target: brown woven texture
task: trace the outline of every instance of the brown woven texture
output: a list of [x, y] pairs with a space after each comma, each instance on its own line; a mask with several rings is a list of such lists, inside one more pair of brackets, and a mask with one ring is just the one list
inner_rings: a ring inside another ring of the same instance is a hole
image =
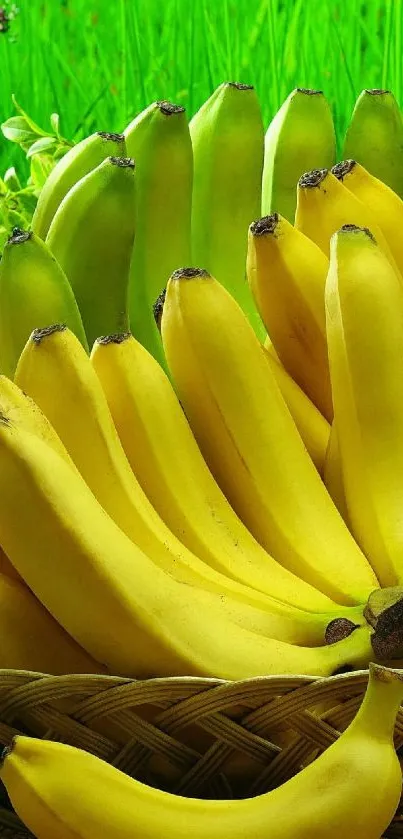
[[[267, 677], [235, 682], [189, 677], [154, 679], [138, 681], [115, 677], [91, 675], [48, 676], [32, 672], [0, 670], [0, 742], [7, 746], [18, 733], [65, 742], [91, 752], [145, 783], [186, 796], [205, 798], [243, 798], [269, 791], [285, 781], [312, 760], [337, 738], [353, 717], [361, 701], [369, 674], [365, 671], [317, 679], [305, 676]], [[0, 837], [26, 839], [31, 835], [12, 812], [4, 789], [0, 790]], [[390, 839], [403, 836], [403, 808], [399, 810], [384, 836]], [[395, 728], [395, 747], [403, 752], [403, 712], [401, 708]]]

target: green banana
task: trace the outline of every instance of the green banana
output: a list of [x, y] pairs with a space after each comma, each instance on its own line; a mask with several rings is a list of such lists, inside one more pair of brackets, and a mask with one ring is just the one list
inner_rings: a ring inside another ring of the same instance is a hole
[[247, 233], [250, 223], [260, 216], [261, 187], [264, 147], [264, 131], [260, 107], [255, 90], [252, 86], [230, 82], [222, 84], [204, 104], [190, 122], [190, 132], [193, 146], [194, 162], [194, 174], [192, 220], [192, 254], [193, 264], [202, 266], [218, 279], [235, 298], [246, 314], [259, 338], [264, 340], [265, 330], [254, 303], [246, 278]]
[[266, 132], [262, 192], [262, 216], [278, 212], [290, 222], [294, 223], [297, 195], [297, 184], [299, 179], [306, 171], [319, 168], [330, 168], [336, 161], [336, 146], [335, 133], [331, 109], [322, 91], [300, 88], [292, 91], [272, 120]]
[[170, 275], [178, 266], [189, 263], [191, 250], [191, 216], [193, 165], [193, 156], [188, 124], [184, 108], [165, 101], [158, 101], [149, 106], [133, 120], [125, 130], [127, 153], [136, 160], [136, 235], [130, 273], [129, 296], [130, 327], [133, 334], [164, 367], [166, 366], [160, 335], [153, 316], [154, 301], [166, 284]]
[[369, 89], [362, 91], [356, 102], [350, 123], [348, 127], [344, 143], [342, 159], [354, 159], [372, 174], [393, 189], [399, 196], [403, 198], [403, 121], [399, 107], [393, 94], [389, 90]]
[[123, 134], [118, 134], [103, 132], [96, 132], [75, 145], [63, 156], [50, 173], [41, 192], [32, 220], [32, 230], [43, 239], [45, 239], [54, 216], [60, 204], [67, 193], [78, 181], [96, 167], [108, 156], [125, 156], [126, 152]]
[[88, 346], [79, 310], [68, 279], [45, 243], [33, 233], [15, 228], [4, 249], [0, 267], [0, 370], [12, 379], [19, 357], [31, 333], [39, 324], [45, 328], [55, 322], [63, 322], [72, 330], [88, 352]]
[[79, 306], [88, 342], [90, 347], [98, 336], [129, 329], [128, 302], [128, 287], [130, 263], [135, 231], [135, 190], [134, 161], [130, 158], [109, 157], [77, 183], [68, 193], [57, 210], [49, 230], [46, 242], [68, 277]]

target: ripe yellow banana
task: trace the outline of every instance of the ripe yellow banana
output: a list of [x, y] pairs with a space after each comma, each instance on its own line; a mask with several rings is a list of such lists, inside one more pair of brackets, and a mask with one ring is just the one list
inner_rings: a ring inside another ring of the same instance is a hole
[[[56, 675], [70, 673], [105, 673], [105, 668], [92, 659], [61, 627], [21, 580], [13, 579], [0, 572], [0, 633], [1, 637], [0, 654], [0, 668], [33, 671]], [[57, 571], [53, 570], [56, 578]]]
[[268, 363], [296, 425], [302, 439], [318, 471], [322, 474], [324, 466], [330, 431], [330, 425], [306, 394], [294, 380], [281, 363], [273, 354], [266, 339], [264, 347]]
[[[206, 608], [213, 602], [234, 622], [252, 631], [300, 644], [319, 644], [324, 642], [326, 626], [332, 620], [343, 617], [355, 623], [363, 622], [362, 609], [340, 609], [334, 604], [323, 614], [313, 615], [252, 589], [212, 568], [188, 550], [172, 533], [153, 507], [132, 472], [116, 432], [101, 385], [87, 355], [73, 334], [65, 329], [58, 327], [52, 331], [47, 328], [44, 335], [34, 333], [21, 356], [16, 376], [19, 385], [34, 398], [60, 436], [76, 466], [103, 507], [133, 542], [151, 559], [178, 581], [202, 589]], [[306, 598], [312, 590], [306, 586]], [[281, 580], [285, 576], [279, 566]], [[292, 577], [288, 583], [292, 588]]]
[[233, 295], [245, 312], [258, 336], [264, 339], [265, 331], [245, 278], [248, 226], [261, 214], [261, 197], [264, 145], [264, 130], [260, 106], [255, 90], [252, 86], [239, 83], [227, 82], [220, 85], [194, 116], [189, 125], [194, 155], [194, 174], [192, 204], [192, 258], [195, 264], [202, 265], [217, 277], [220, 281]]
[[100, 164], [109, 156], [125, 157], [126, 152], [124, 135], [104, 132], [96, 132], [72, 147], [61, 159], [52, 170], [45, 183], [38, 200], [32, 220], [32, 229], [35, 234], [44, 240], [47, 235], [50, 226], [57, 209], [68, 192], [77, 182]]
[[330, 167], [335, 161], [336, 152], [334, 127], [331, 109], [322, 91], [302, 88], [297, 88], [291, 92], [269, 125], [265, 137], [265, 149], [262, 185], [262, 214], [266, 215], [278, 211], [293, 224], [296, 204], [296, 185], [301, 175], [313, 167]]
[[327, 354], [324, 297], [324, 290], [329, 261], [321, 250], [312, 241], [297, 230], [284, 218], [276, 213], [256, 221], [249, 227], [247, 266], [248, 280], [267, 331], [285, 368], [329, 421], [332, 419], [332, 403]]
[[326, 286], [326, 301], [329, 354], [336, 422], [348, 512], [353, 532], [375, 569], [382, 586], [392, 586], [403, 581], [403, 533], [401, 524], [403, 457], [403, 394], [401, 370], [403, 353], [403, 291], [399, 278], [368, 230], [347, 225], [333, 237], [329, 273]]
[[364, 666], [373, 655], [368, 626], [357, 627], [349, 636], [327, 646], [311, 648], [293, 645], [257, 634], [240, 627], [227, 618], [220, 607], [206, 600], [209, 594], [191, 586], [179, 583], [163, 571], [125, 535], [103, 509], [84, 481], [43, 441], [1, 416], [0, 427], [0, 539], [8, 556], [35, 595], [74, 639], [91, 655], [115, 673], [141, 678], [153, 676], [184, 675], [214, 676], [231, 680], [273, 673], [329, 674], [345, 666]]
[[235, 510], [263, 546], [286, 567], [339, 602], [348, 604], [362, 602], [378, 584], [374, 573], [349, 532], [326, 490], [304, 446], [275, 380], [271, 375], [263, 350], [237, 303], [226, 290], [203, 269], [179, 269], [169, 280], [162, 319], [162, 337], [167, 360], [181, 400], [193, 431], [210, 468]]
[[190, 835], [196, 839], [253, 839], [339, 839], [343, 835], [351, 839], [378, 839], [389, 824], [398, 806], [402, 785], [401, 769], [393, 741], [394, 726], [403, 696], [402, 672], [371, 664], [368, 687], [362, 704], [353, 720], [337, 740], [314, 761], [276, 789], [252, 798], [241, 800], [201, 800], [177, 796], [145, 785], [89, 753], [65, 744], [18, 736], [4, 752], [0, 775], [18, 815], [38, 839], [90, 839], [103, 836], [113, 839], [185, 839]]
[[0, 365], [3, 373], [13, 377], [19, 356], [29, 336], [38, 323], [44, 326], [60, 321], [67, 324], [77, 336], [87, 351], [88, 346], [79, 310], [72, 289], [66, 276], [45, 244], [35, 234], [15, 228], [4, 248], [0, 265]]
[[232, 578], [272, 595], [280, 600], [310, 611], [331, 611], [334, 605], [331, 600], [284, 568], [262, 549], [236, 515], [216, 483], [201, 454], [170, 381], [150, 354], [130, 334], [96, 342], [91, 355], [91, 359], [106, 395], [111, 413], [125, 451], [132, 468], [152, 504], [169, 527], [186, 546], [212, 567]]
[[185, 109], [166, 101], [158, 101], [149, 106], [134, 119], [125, 130], [127, 152], [136, 162], [136, 233], [130, 270], [129, 296], [130, 324], [131, 331], [162, 365], [166, 366], [160, 335], [153, 316], [153, 305], [173, 270], [179, 265], [187, 264], [190, 258], [191, 246], [191, 223], [193, 160], [192, 146]]
[[332, 172], [325, 169], [308, 172], [298, 182], [297, 205], [295, 224], [296, 228], [302, 232], [320, 247], [328, 257], [330, 252], [330, 240], [332, 235], [346, 223], [369, 228], [375, 237], [378, 243], [391, 262], [395, 267], [395, 262], [390, 247], [377, 222], [376, 215], [376, 207], [368, 206], [362, 202], [339, 181]]
[[330, 433], [326, 454], [323, 473], [323, 479], [326, 487], [336, 506], [347, 525], [349, 526], [349, 522], [347, 504], [345, 494], [340, 451], [335, 421], [333, 422]]
[[354, 160], [346, 160], [333, 167], [332, 172], [343, 184], [351, 192], [363, 203], [370, 207], [383, 234], [387, 241], [388, 245], [401, 274], [403, 273], [403, 240], [401, 234], [403, 222], [403, 200], [388, 186], [369, 172], [362, 166]]
[[128, 306], [129, 271], [135, 231], [135, 185], [134, 162], [131, 158], [109, 157], [76, 184], [67, 194], [55, 214], [46, 239], [47, 244], [66, 274], [77, 300], [89, 345], [100, 335], [116, 330], [127, 329], [129, 325]]

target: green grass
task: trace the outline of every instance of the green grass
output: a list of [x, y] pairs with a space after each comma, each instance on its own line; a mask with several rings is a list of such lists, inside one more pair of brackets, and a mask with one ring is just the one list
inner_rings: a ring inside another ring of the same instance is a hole
[[[297, 86], [323, 88], [332, 106], [339, 143], [359, 92], [365, 87], [390, 87], [400, 102], [402, 95], [402, 0], [334, 2], [330, 0], [108, 0], [19, 0], [19, 11], [7, 34], [0, 34], [0, 118], [2, 122], [14, 113], [10, 95], [14, 92], [21, 106], [45, 129], [52, 110], [61, 114], [61, 132], [74, 141], [96, 130], [121, 130], [137, 112], [156, 99], [167, 98], [186, 106], [190, 117], [221, 81], [230, 79], [254, 84], [258, 92], [266, 125], [290, 91]], [[0, 174], [14, 162], [20, 170], [25, 166], [22, 150], [0, 138]]]

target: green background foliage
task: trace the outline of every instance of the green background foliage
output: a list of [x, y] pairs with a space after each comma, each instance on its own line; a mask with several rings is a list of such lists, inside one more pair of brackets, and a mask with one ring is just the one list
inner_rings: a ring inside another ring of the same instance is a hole
[[[16, 114], [11, 98], [12, 92], [25, 111], [46, 131], [52, 111], [61, 114], [60, 128], [64, 137], [76, 141], [95, 130], [121, 131], [133, 116], [153, 100], [165, 98], [184, 105], [190, 116], [224, 79], [252, 83], [258, 91], [266, 125], [290, 91], [297, 86], [322, 88], [332, 105], [339, 144], [357, 96], [363, 87], [390, 87], [400, 103], [402, 90], [402, 0], [332, 2], [327, 0], [21, 0], [15, 4], [0, 0], [0, 5], [13, 15], [7, 32], [0, 32], [0, 122]], [[24, 176], [29, 171], [22, 149], [0, 137], [0, 174], [13, 163]]]

